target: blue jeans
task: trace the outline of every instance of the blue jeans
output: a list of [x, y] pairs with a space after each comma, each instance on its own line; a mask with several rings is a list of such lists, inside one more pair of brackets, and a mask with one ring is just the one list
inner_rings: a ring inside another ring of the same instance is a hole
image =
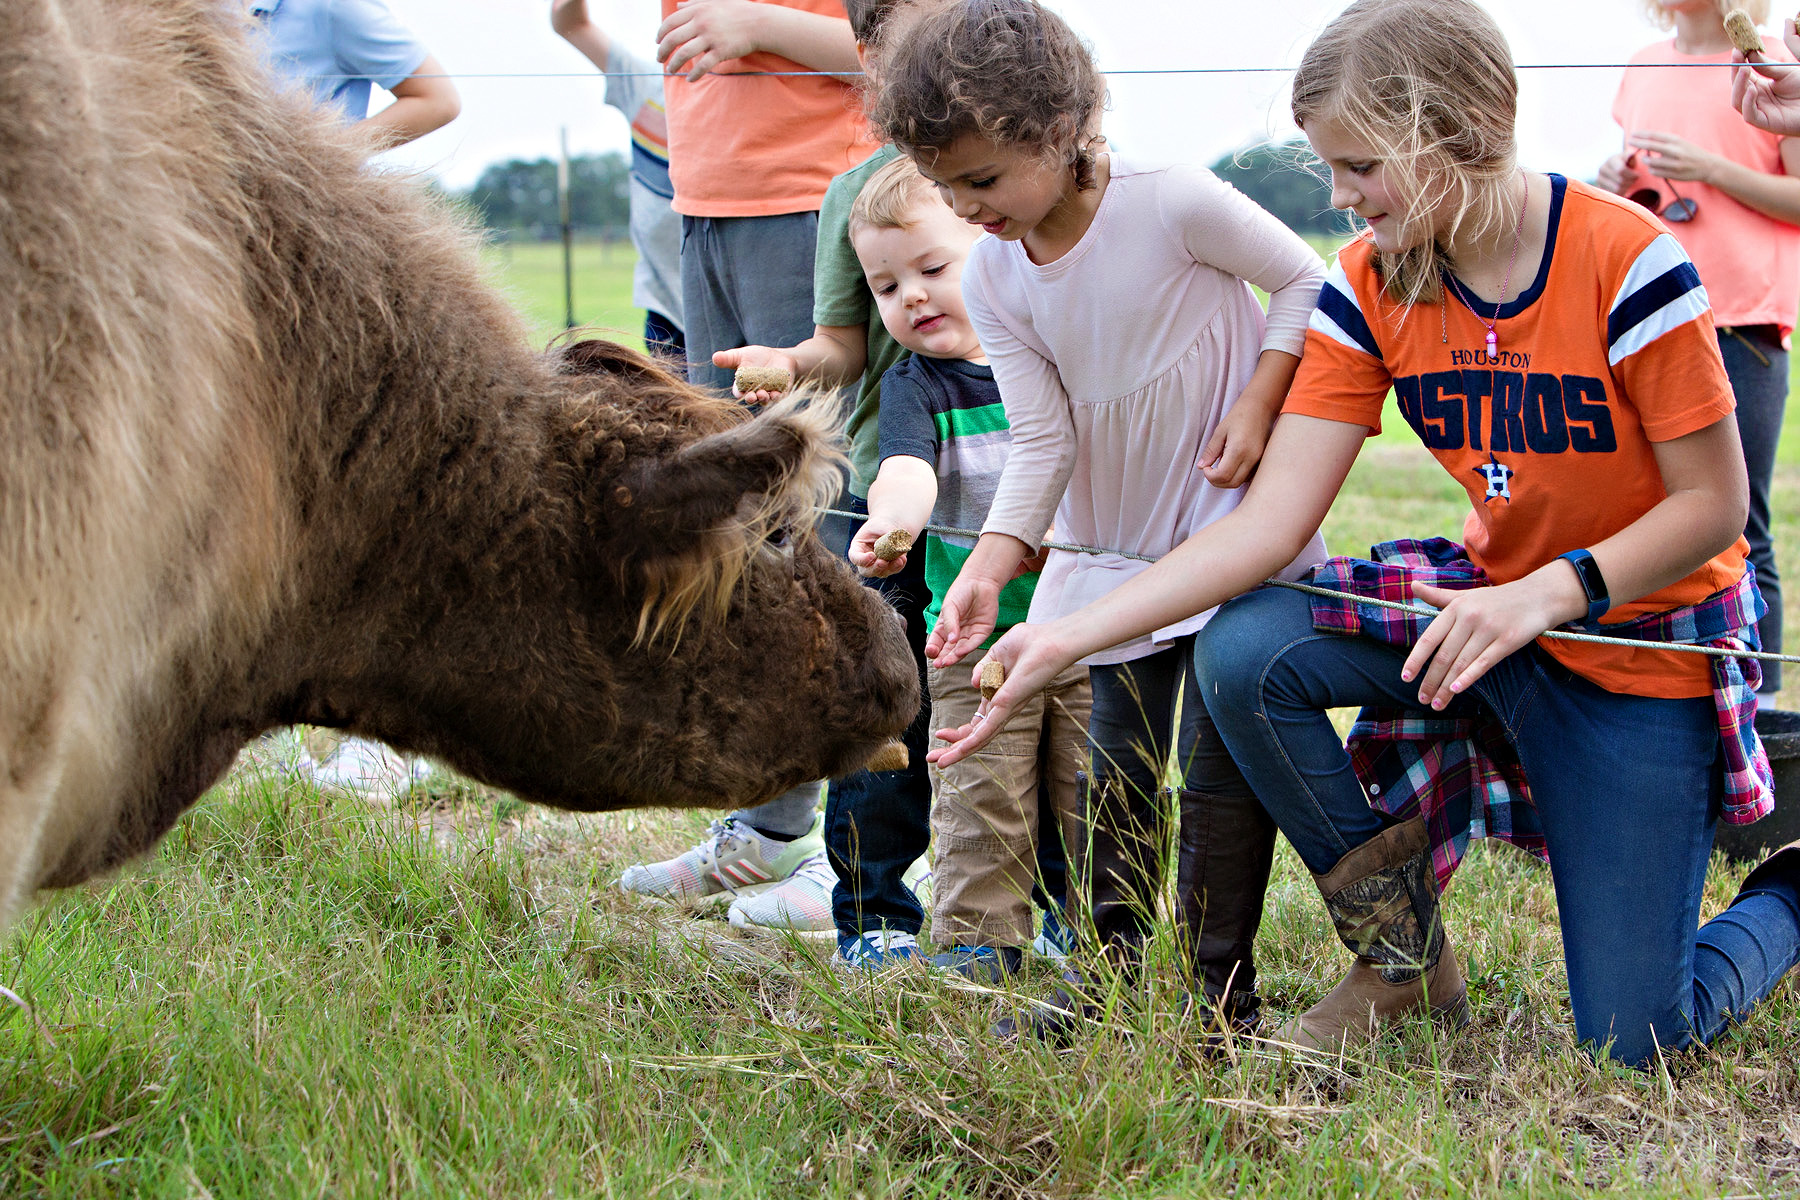
[[[1168, 648], [1125, 663], [1090, 667], [1093, 703], [1089, 724], [1089, 741], [1093, 772], [1121, 775], [1139, 795], [1153, 798], [1159, 795], [1163, 768], [1172, 751], [1177, 755], [1184, 787], [1217, 795], [1248, 798], [1249, 786], [1218, 734], [1199, 692], [1193, 668], [1194, 635], [1176, 638]], [[1180, 725], [1174, 728], [1177, 695], [1181, 698]]]
[[[1592, 1049], [1634, 1066], [1647, 1065], [1658, 1051], [1708, 1042], [1748, 1012], [1800, 958], [1800, 871], [1742, 893], [1729, 910], [1695, 930], [1722, 792], [1721, 752], [1711, 697], [1671, 700], [1609, 693], [1566, 670], [1534, 646], [1506, 658], [1444, 711], [1450, 715], [1484, 713], [1500, 722], [1526, 769], [1551, 860], [1577, 1037]], [[1304, 594], [1271, 587], [1231, 601], [1199, 635], [1195, 662], [1206, 701], [1223, 736], [1262, 802], [1315, 875], [1327, 872], [1349, 851], [1392, 823], [1371, 808], [1325, 710], [1371, 704], [1419, 709], [1417, 684], [1399, 680], [1406, 651], [1367, 638], [1316, 632]]]
[[[1769, 608], [1758, 627], [1763, 649], [1774, 654], [1782, 652], [1782, 617], [1780, 580], [1774, 555], [1770, 508], [1772, 480], [1788, 389], [1788, 352], [1780, 345], [1778, 328], [1768, 325], [1721, 328], [1718, 333], [1720, 349], [1736, 399], [1735, 415], [1749, 478], [1749, 505], [1745, 531], [1750, 559], [1756, 569], [1758, 586]], [[1765, 660], [1761, 694], [1770, 698], [1781, 689], [1781, 663]]]
[[[833, 915], [840, 942], [882, 928], [917, 935], [924, 920], [921, 906], [902, 878], [907, 868], [929, 848], [931, 785], [925, 755], [930, 743], [930, 707], [927, 700], [903, 735], [910, 762], [904, 770], [884, 772], [861, 771], [830, 783], [827, 795], [825, 830], [827, 853], [838, 880], [833, 895]], [[925, 611], [930, 599], [923, 572], [923, 553], [909, 555], [907, 568], [891, 577], [866, 580], [902, 614], [920, 678], [920, 697], [929, 696], [925, 680]], [[867, 515], [866, 501], [845, 492], [837, 507]], [[851, 528], [836, 549], [846, 552]]]

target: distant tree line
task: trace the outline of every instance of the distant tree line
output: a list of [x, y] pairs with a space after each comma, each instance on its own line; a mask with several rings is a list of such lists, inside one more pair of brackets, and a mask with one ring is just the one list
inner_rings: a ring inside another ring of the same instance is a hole
[[[531, 160], [516, 159], [490, 165], [463, 197], [488, 228], [526, 238], [554, 238], [560, 235], [560, 215], [557, 191], [557, 162], [551, 158]], [[626, 235], [629, 213], [628, 187], [629, 169], [625, 156], [617, 151], [570, 157], [571, 223], [584, 234], [621, 238]]]
[[[1325, 174], [1302, 138], [1283, 143], [1262, 142], [1220, 158], [1211, 168], [1298, 233], [1326, 235], [1342, 234], [1351, 229], [1347, 215], [1331, 210]], [[489, 228], [525, 238], [555, 238], [560, 232], [555, 160], [542, 158], [534, 160], [516, 159], [490, 165], [464, 197]], [[628, 162], [621, 152], [613, 151], [574, 157], [570, 160], [571, 217], [577, 231], [611, 237], [624, 237], [628, 220]]]
[[1211, 166], [1215, 173], [1233, 185], [1300, 234], [1341, 235], [1351, 231], [1349, 215], [1331, 209], [1328, 174], [1313, 154], [1304, 138], [1281, 143], [1261, 142], [1221, 158]]

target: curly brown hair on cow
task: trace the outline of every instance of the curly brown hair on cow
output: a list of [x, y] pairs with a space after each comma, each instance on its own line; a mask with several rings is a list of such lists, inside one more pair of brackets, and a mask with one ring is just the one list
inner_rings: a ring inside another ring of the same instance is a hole
[[588, 811], [636, 805], [734, 806], [856, 767], [910, 722], [920, 696], [899, 621], [812, 536], [813, 509], [839, 485], [834, 411], [799, 396], [752, 419], [628, 351], [594, 342], [538, 353], [478, 265], [470, 232], [412, 181], [364, 168], [367, 145], [271, 82], [250, 46], [240, 7], [211, 0], [9, 0], [0, 7], [0, 619], [0, 924], [40, 887], [72, 884], [151, 846], [259, 731], [296, 721], [339, 727], [428, 755], [531, 800]]

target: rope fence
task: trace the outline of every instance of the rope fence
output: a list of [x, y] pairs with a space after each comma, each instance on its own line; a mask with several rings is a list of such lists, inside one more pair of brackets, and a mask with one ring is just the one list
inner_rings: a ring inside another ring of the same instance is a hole
[[[1541, 636], [1551, 639], [1700, 654], [1715, 657], [1749, 658], [1764, 661], [1800, 664], [1800, 656], [1758, 651], [1736, 651], [1700, 645], [1644, 640], [1550, 629]], [[1394, 610], [1425, 618], [1435, 617], [1439, 610], [1430, 607], [1384, 600], [1291, 581], [1270, 578], [1263, 581], [1265, 585], [1285, 588], [1309, 594]], [[1159, 561], [1158, 557], [1062, 542], [1044, 541], [1044, 548], [1091, 555], [1104, 554], [1147, 563]], [[981, 531], [926, 524], [925, 531], [967, 538], [979, 538]], [[822, 514], [849, 518], [854, 521], [867, 520], [866, 515], [833, 508], [820, 508]]]
[[[686, 78], [683, 72], [609, 72], [603, 75], [591, 68], [587, 70], [539, 72], [444, 72], [410, 76], [419, 79], [441, 78], [455, 80], [483, 79], [642, 78]], [[1292, 73], [1297, 67], [1288, 65], [1161, 68], [1126, 68], [1103, 71], [1102, 77], [1260, 74]], [[1581, 62], [1577, 63], [1514, 63], [1513, 69], [1519, 71], [1570, 70], [1605, 70], [1647, 68], [1713, 69], [1745, 65], [1729, 63], [1662, 62], [1652, 63], [1611, 62]], [[814, 70], [780, 71], [714, 71], [707, 72], [709, 77], [766, 77], [789, 78], [821, 77], [837, 79], [861, 78], [862, 71], [835, 72]], [[330, 80], [362, 79], [367, 76], [343, 74], [322, 74], [311, 78]], [[1781, 69], [1796, 67], [1799, 63], [1764, 59], [1760, 65]]]

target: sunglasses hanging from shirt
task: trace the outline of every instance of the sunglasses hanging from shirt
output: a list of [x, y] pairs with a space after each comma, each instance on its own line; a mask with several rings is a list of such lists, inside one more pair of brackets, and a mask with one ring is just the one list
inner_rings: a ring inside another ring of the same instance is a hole
[[[1660, 179], [1660, 187], [1644, 187], [1630, 192], [1628, 199], [1656, 213], [1668, 223], [1683, 223], [1693, 220], [1700, 210], [1696, 200], [1681, 195], [1670, 179]], [[1627, 167], [1635, 171], [1638, 166], [1638, 155], [1634, 152], [1627, 160]], [[1663, 191], [1665, 187], [1671, 199], [1663, 205]]]

